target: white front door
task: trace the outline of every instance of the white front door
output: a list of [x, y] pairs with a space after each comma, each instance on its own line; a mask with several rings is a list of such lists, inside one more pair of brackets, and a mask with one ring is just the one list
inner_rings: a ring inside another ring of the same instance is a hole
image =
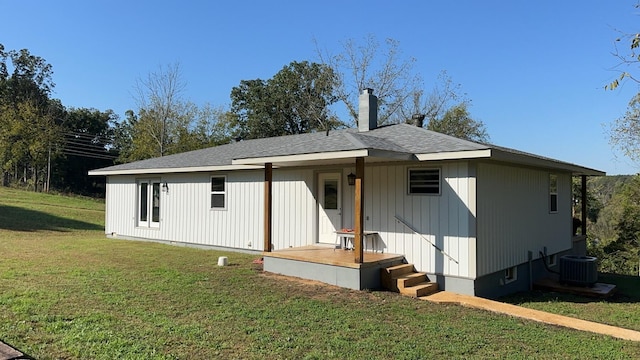
[[318, 175], [318, 227], [319, 231], [318, 238], [318, 243], [335, 243], [336, 236], [335, 231], [342, 227], [341, 179], [339, 173], [322, 173]]

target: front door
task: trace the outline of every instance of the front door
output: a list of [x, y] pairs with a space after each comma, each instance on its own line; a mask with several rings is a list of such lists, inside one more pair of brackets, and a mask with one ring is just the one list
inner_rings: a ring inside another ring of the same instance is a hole
[[335, 231], [341, 228], [342, 222], [341, 183], [340, 173], [322, 173], [318, 175], [318, 227], [319, 231], [318, 238], [318, 243], [335, 243], [336, 236]]

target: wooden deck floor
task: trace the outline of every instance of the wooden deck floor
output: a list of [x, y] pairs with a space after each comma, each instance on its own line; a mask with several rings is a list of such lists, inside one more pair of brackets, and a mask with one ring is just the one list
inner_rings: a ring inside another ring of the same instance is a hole
[[354, 252], [350, 250], [336, 249], [332, 247], [318, 246], [306, 246], [304, 247], [292, 248], [263, 253], [262, 256], [295, 260], [314, 263], [332, 265], [353, 268], [359, 268], [375, 266], [381, 263], [393, 260], [400, 260], [404, 259], [404, 255], [369, 252], [364, 252], [362, 265], [354, 262], [355, 256]]

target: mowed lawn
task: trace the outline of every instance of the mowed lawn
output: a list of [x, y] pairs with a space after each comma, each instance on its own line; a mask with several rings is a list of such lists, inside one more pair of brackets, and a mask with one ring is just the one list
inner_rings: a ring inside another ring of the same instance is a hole
[[[553, 358], [617, 359], [636, 358], [640, 355], [640, 344], [598, 335], [555, 327], [463, 307], [429, 303], [386, 292], [354, 291], [262, 273], [258, 265], [252, 264], [257, 255], [204, 250], [145, 242], [107, 239], [104, 235], [104, 203], [95, 200], [29, 193], [0, 187], [0, 338], [37, 359], [324, 359]], [[217, 267], [217, 257], [229, 256], [230, 266]], [[638, 305], [630, 301], [620, 305], [633, 307], [638, 312]], [[550, 303], [546, 299], [536, 304]]]

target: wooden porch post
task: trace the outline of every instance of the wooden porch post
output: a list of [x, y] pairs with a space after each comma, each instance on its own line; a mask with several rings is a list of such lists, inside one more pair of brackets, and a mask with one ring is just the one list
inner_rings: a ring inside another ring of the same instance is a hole
[[272, 163], [266, 163], [264, 171], [265, 176], [264, 187], [264, 252], [272, 252], [272, 184]]
[[581, 191], [582, 195], [581, 210], [581, 222], [582, 220], [581, 229], [581, 235], [586, 236], [587, 220], [587, 176], [582, 174], [581, 179]]
[[364, 171], [364, 158], [359, 156], [356, 160], [356, 170], [355, 193], [355, 219], [354, 243], [355, 263], [363, 263], [363, 213], [364, 199], [363, 195]]

